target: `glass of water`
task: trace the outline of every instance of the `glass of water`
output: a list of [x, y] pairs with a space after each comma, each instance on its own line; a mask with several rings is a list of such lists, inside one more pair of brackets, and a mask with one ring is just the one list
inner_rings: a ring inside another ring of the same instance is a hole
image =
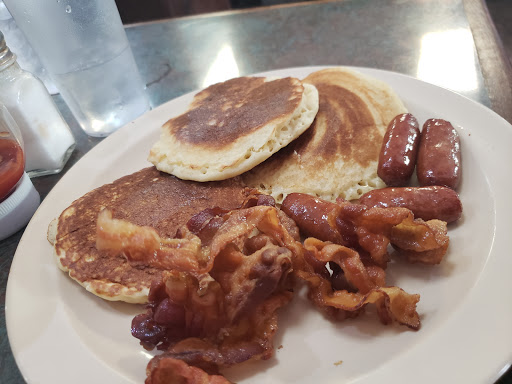
[[39, 56], [66, 103], [86, 133], [92, 136], [105, 136], [149, 110], [149, 102], [128, 41], [114, 0], [3, 0], [17, 24]]

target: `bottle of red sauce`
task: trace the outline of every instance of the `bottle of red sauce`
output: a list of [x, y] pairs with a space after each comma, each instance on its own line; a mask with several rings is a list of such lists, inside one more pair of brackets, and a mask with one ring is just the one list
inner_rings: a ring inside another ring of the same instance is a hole
[[18, 142], [14, 139], [7, 136], [4, 132], [0, 132], [0, 202], [6, 199], [12, 192], [21, 180], [24, 172], [24, 155], [23, 150]]
[[40, 201], [40, 197], [38, 193], [35, 189], [30, 179], [24, 170], [25, 166], [25, 157], [23, 149], [23, 141], [18, 127], [6, 108], [0, 103], [0, 241], [11, 235], [26, 225], [36, 210]]

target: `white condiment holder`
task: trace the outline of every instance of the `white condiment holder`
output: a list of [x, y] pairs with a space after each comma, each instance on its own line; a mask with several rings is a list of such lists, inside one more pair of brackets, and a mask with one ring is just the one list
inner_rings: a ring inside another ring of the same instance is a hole
[[24, 173], [20, 182], [10, 196], [0, 203], [0, 240], [3, 240], [16, 232], [26, 225], [38, 208], [40, 201], [40, 197], [27, 174]]

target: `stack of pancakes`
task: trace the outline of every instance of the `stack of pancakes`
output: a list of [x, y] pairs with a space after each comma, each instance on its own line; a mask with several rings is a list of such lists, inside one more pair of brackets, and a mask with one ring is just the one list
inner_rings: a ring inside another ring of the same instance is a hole
[[90, 192], [74, 202], [50, 226], [49, 235], [59, 267], [91, 292], [105, 299], [141, 303], [146, 301], [150, 285], [162, 278], [162, 270], [127, 262], [123, 254], [113, 257], [95, 249], [97, 215], [104, 208], [111, 210], [115, 218], [125, 219], [135, 224], [153, 227], [161, 237], [173, 237], [179, 227], [185, 224], [192, 215], [204, 209], [218, 206], [229, 209], [238, 208], [249, 195], [260, 192], [272, 195], [279, 204], [289, 192], [307, 193], [332, 201], [339, 197], [349, 200], [357, 198], [370, 189], [386, 186], [377, 175], [377, 161], [383, 137], [388, 124], [395, 115], [408, 112], [394, 91], [386, 84], [357, 72], [343, 68], [331, 68], [313, 73], [303, 80], [293, 78], [271, 79], [259, 77], [243, 77], [213, 85], [198, 93], [185, 113], [168, 121], [163, 127], [160, 139], [150, 151], [149, 159], [156, 167], [147, 168]]
[[384, 83], [354, 71], [341, 68], [332, 68], [312, 73], [304, 79], [305, 83], [313, 85], [317, 88], [319, 95], [319, 109], [314, 122], [311, 127], [298, 139], [260, 165], [243, 176], [244, 183], [273, 196], [279, 204], [290, 193], [295, 192], [308, 193], [329, 201], [334, 201], [339, 197], [349, 200], [357, 199], [368, 190], [385, 187], [384, 183], [377, 175], [378, 158], [383, 138], [389, 122], [398, 114], [406, 112], [406, 108], [391, 88]]

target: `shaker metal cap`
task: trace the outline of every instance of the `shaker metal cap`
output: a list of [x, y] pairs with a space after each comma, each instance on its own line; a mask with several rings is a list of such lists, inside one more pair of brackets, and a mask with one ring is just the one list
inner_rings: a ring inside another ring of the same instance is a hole
[[2, 32], [0, 30], [0, 70], [4, 69], [5, 67], [9, 65], [16, 60], [16, 56], [12, 53], [6, 44], [4, 36]]

